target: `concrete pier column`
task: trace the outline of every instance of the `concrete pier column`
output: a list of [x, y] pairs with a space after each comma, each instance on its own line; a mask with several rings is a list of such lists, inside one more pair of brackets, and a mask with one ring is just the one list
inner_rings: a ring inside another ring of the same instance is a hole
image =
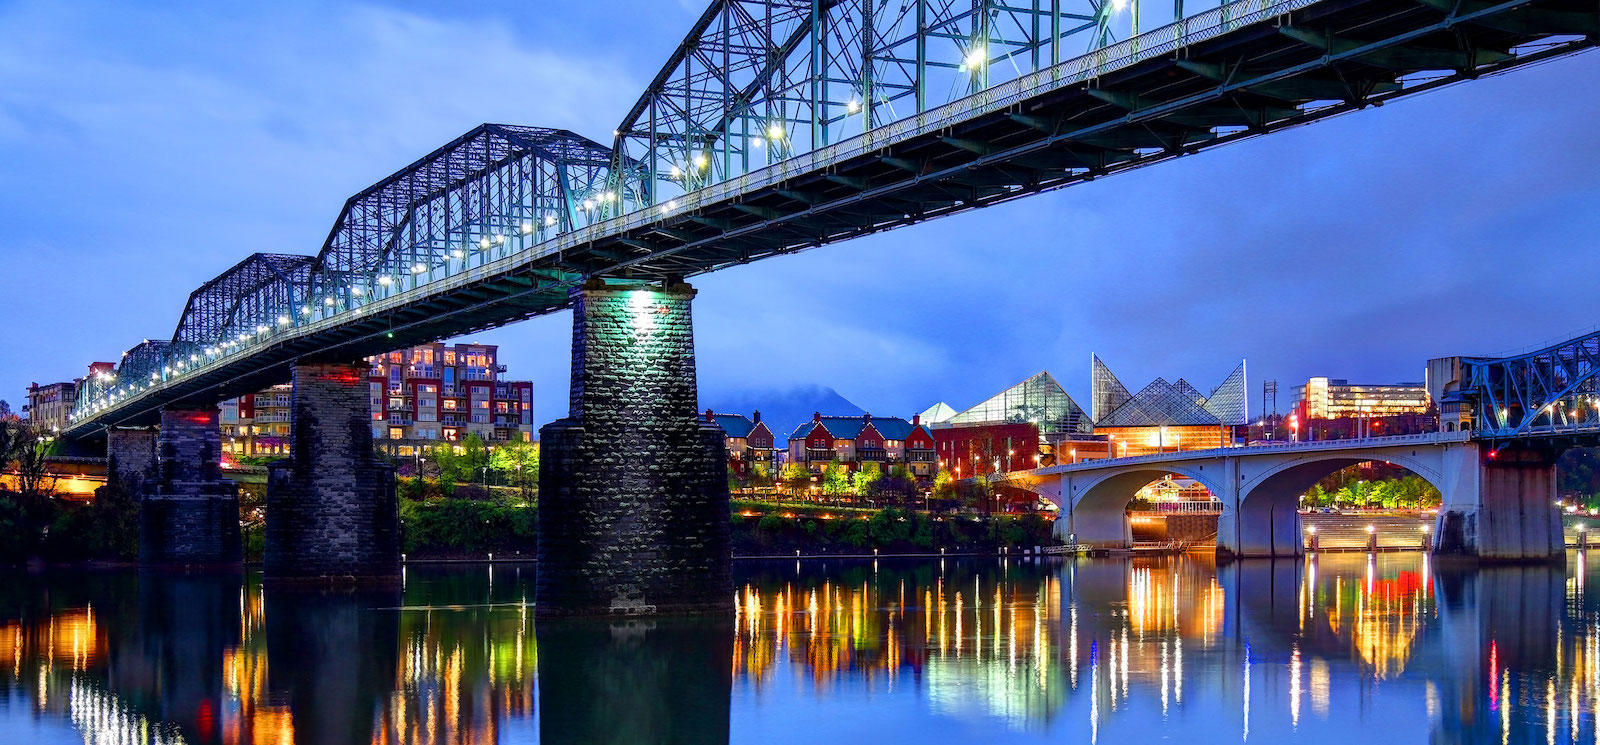
[[1124, 508], [1108, 507], [1085, 508], [1081, 505], [1070, 513], [1067, 519], [1057, 521], [1056, 531], [1061, 541], [1098, 549], [1124, 549], [1132, 546], [1131, 520]]
[[268, 582], [398, 582], [401, 576], [398, 511], [392, 467], [379, 461], [373, 450], [367, 364], [324, 363], [294, 365], [291, 413], [292, 457], [269, 465], [267, 498], [264, 573]]
[[156, 469], [147, 477], [140, 510], [139, 563], [147, 565], [170, 564], [238, 564], [241, 560], [241, 548], [237, 484], [222, 477], [220, 469], [221, 440], [218, 410], [214, 408], [190, 410], [165, 409], [161, 413], [161, 422], [155, 450], [157, 456]]
[[1560, 561], [1566, 556], [1561, 515], [1556, 505], [1555, 461], [1559, 454], [1541, 449], [1494, 449], [1471, 442], [1452, 448], [1446, 457], [1451, 463], [1442, 506], [1436, 519], [1433, 547], [1434, 554], [1466, 557], [1489, 561]]
[[1292, 503], [1277, 502], [1265, 504], [1248, 504], [1238, 509], [1226, 510], [1218, 519], [1217, 556], [1228, 558], [1280, 558], [1301, 556], [1305, 551], [1306, 538], [1300, 516]]
[[725, 440], [718, 428], [699, 419], [690, 303], [696, 292], [686, 284], [616, 286], [593, 280], [575, 293], [570, 416], [542, 428], [536, 613], [541, 617], [668, 614], [725, 614], [733, 612]]

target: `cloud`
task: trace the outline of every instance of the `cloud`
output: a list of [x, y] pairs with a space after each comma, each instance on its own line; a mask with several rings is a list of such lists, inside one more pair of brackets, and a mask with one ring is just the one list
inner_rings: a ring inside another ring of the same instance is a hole
[[26, 307], [57, 308], [58, 328], [8, 323], [0, 341], [16, 353], [0, 364], [0, 381], [13, 390], [31, 378], [69, 378], [91, 359], [107, 359], [144, 337], [170, 335], [188, 292], [253, 251], [315, 254], [347, 197], [484, 121], [556, 126], [605, 137], [642, 84], [601, 56], [578, 57], [532, 40], [497, 18], [445, 18], [368, 5], [198, 6], [24, 3], [0, 7], [0, 180], [10, 185], [0, 224], [6, 230], [0, 258], [42, 280], [15, 284], [13, 297]]

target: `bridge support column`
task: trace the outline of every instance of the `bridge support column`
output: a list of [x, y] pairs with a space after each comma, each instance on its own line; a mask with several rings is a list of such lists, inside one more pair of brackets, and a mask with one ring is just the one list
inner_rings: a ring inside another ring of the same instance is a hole
[[269, 465], [264, 573], [268, 582], [398, 582], [401, 576], [398, 514], [393, 469], [377, 459], [373, 450], [367, 364], [297, 364], [292, 370], [292, 457]]
[[719, 428], [699, 420], [691, 316], [692, 287], [679, 283], [662, 287], [616, 286], [593, 281], [574, 293], [572, 375], [569, 417], [542, 428], [536, 613], [541, 617], [733, 612], [725, 441]]
[[1219, 558], [1248, 558], [1293, 557], [1303, 555], [1305, 538], [1300, 517], [1293, 502], [1257, 506], [1247, 505], [1242, 508], [1226, 509], [1218, 520], [1217, 554]]
[[241, 560], [238, 488], [231, 480], [222, 478], [220, 468], [221, 440], [218, 410], [214, 408], [202, 410], [163, 410], [156, 446], [157, 468], [146, 484], [140, 510], [140, 564], [238, 564]]
[[1125, 549], [1132, 546], [1131, 519], [1124, 509], [1080, 509], [1074, 509], [1066, 520], [1058, 520], [1055, 530], [1061, 541], [1099, 549]]
[[107, 434], [107, 451], [108, 463], [107, 486], [116, 485], [132, 495], [143, 494], [145, 480], [155, 472], [157, 431], [150, 428], [111, 428]]
[[1554, 504], [1556, 497], [1555, 454], [1541, 450], [1506, 448], [1496, 451], [1474, 442], [1451, 447], [1446, 456], [1448, 470], [1442, 505], [1437, 518], [1432, 549], [1435, 554], [1467, 557], [1489, 561], [1560, 561], [1566, 556], [1561, 516]]

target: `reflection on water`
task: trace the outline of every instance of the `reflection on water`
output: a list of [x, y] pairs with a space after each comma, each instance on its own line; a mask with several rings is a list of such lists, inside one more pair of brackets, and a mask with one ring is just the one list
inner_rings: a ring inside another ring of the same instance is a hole
[[534, 622], [530, 610], [533, 570], [518, 566], [410, 568], [404, 589], [321, 592], [262, 589], [258, 575], [15, 574], [0, 582], [0, 742], [179, 743], [743, 743], [919, 740], [929, 742], [1054, 741], [1129, 742], [1163, 737], [1195, 741], [1414, 742], [1600, 742], [1600, 618], [1584, 587], [1593, 557], [1575, 556], [1567, 567], [1435, 568], [1420, 554], [1338, 555], [1303, 560], [1215, 565], [1197, 558], [1078, 561], [926, 561], [745, 563], [738, 566], [737, 614], [721, 621]]

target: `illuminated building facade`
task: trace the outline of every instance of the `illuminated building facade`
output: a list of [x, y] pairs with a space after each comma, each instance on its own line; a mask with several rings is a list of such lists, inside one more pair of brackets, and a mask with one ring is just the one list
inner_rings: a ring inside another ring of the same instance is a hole
[[1042, 371], [961, 412], [953, 412], [942, 402], [925, 411], [941, 418], [932, 425], [940, 466], [964, 477], [1000, 471], [1027, 469], [1054, 463], [1048, 442], [1060, 437], [1085, 438], [1093, 428], [1090, 418], [1049, 373]]
[[1426, 413], [1431, 405], [1425, 383], [1413, 382], [1389, 384], [1352, 384], [1348, 380], [1323, 377], [1312, 377], [1302, 386], [1296, 386], [1293, 391], [1293, 404], [1302, 416], [1312, 419], [1332, 419], [1361, 416], [1385, 417], [1389, 416]]
[[[368, 358], [373, 437], [379, 446], [396, 455], [407, 456], [441, 442], [457, 442], [474, 433], [490, 444], [514, 440], [532, 441], [532, 382], [504, 380], [505, 366], [498, 364], [497, 345], [467, 344], [425, 344]], [[289, 454], [291, 386], [281, 385], [222, 403], [221, 418], [225, 452], [241, 455], [279, 456]]]
[[58, 431], [66, 425], [76, 401], [78, 380], [40, 385], [36, 383], [31, 384], [27, 391], [27, 402], [24, 407], [24, 412], [32, 425], [45, 431]]
[[1094, 433], [1105, 438], [1110, 457], [1130, 457], [1168, 452], [1226, 447], [1234, 444], [1233, 428], [1248, 424], [1245, 363], [1241, 362], [1220, 385], [1205, 394], [1182, 378], [1173, 383], [1159, 378], [1132, 394], [1096, 355], [1092, 360]]
[[923, 479], [933, 477], [936, 462], [934, 437], [916, 414], [911, 421], [892, 417], [874, 417], [869, 414], [858, 416], [824, 416], [817, 412], [812, 420], [797, 427], [788, 438], [788, 462], [804, 464], [814, 472], [818, 472], [835, 459], [854, 470], [862, 463], [876, 462], [885, 469], [895, 465], [906, 465], [916, 478]]
[[705, 413], [706, 420], [716, 424], [724, 431], [728, 455], [728, 467], [737, 475], [742, 477], [750, 474], [752, 466], [757, 463], [765, 463], [771, 475], [777, 475], [777, 455], [779, 451], [775, 447], [775, 436], [762, 420], [760, 411], [754, 411], [750, 417], [738, 414], [719, 414], [708, 409]]
[[113, 363], [97, 362], [90, 365], [87, 378], [78, 378], [71, 381], [41, 385], [34, 383], [29, 386], [23, 411], [32, 426], [48, 432], [58, 432], [66, 427], [75, 409], [79, 386], [87, 379], [107, 380], [116, 368]]

